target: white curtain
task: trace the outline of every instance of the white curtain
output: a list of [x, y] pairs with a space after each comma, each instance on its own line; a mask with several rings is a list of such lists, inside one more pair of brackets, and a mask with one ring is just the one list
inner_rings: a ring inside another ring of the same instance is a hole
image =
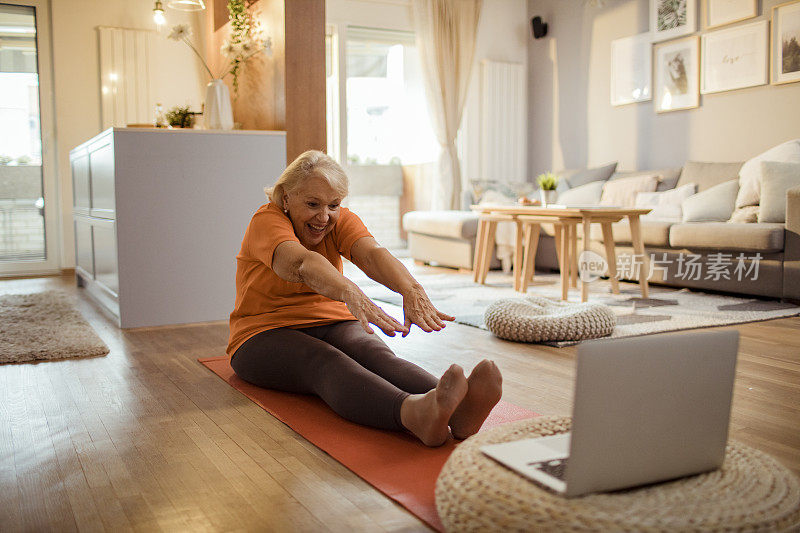
[[478, 23], [483, 0], [413, 0], [414, 21], [417, 44], [420, 51], [427, 96], [432, 117], [434, 130], [441, 147], [438, 178], [433, 191], [433, 209], [460, 209], [461, 175], [455, 140], [460, 125], [468, 87], [474, 54]]

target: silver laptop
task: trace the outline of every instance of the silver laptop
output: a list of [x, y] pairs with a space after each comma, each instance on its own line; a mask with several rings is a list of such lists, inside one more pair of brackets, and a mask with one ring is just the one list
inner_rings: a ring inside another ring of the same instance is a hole
[[717, 469], [723, 462], [727, 438], [739, 337], [737, 330], [662, 334], [585, 342], [578, 347], [577, 368], [571, 433], [483, 446], [483, 453], [538, 483], [566, 496], [574, 496], [637, 486]]

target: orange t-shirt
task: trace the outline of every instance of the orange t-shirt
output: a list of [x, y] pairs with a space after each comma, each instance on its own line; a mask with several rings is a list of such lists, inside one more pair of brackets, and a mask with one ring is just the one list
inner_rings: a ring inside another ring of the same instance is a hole
[[[307, 327], [326, 324], [344, 320], [356, 320], [344, 303], [320, 295], [303, 283], [294, 283], [283, 280], [271, 268], [274, 251], [279, 244], [286, 241], [299, 241], [288, 216], [278, 207], [271, 202], [258, 208], [248, 225], [237, 260], [235, 309], [230, 316], [230, 336], [226, 353], [231, 356], [247, 340], [260, 332], [282, 327]], [[357, 215], [342, 206], [339, 217], [332, 231], [325, 236], [321, 242], [310, 250], [321, 254], [342, 273], [342, 255], [349, 260], [351, 247], [359, 238], [372, 236]]]

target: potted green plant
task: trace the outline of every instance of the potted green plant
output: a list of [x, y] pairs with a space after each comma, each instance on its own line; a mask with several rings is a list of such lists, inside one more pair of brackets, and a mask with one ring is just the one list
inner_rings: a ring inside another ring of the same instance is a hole
[[191, 112], [189, 106], [175, 106], [166, 113], [165, 117], [169, 125], [174, 128], [192, 128], [194, 120], [194, 113]]
[[537, 180], [540, 190], [541, 203], [544, 207], [549, 204], [553, 204], [556, 202], [557, 194], [556, 188], [557, 188], [559, 180], [558, 176], [550, 172], [546, 172], [537, 176]]

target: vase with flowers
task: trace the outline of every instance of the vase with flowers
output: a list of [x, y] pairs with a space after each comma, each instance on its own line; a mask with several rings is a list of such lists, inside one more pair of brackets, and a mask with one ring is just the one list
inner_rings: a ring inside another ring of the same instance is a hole
[[235, 94], [238, 95], [238, 77], [244, 64], [252, 58], [261, 53], [271, 54], [272, 43], [270, 37], [262, 38], [260, 29], [247, 8], [246, 0], [228, 0], [228, 7], [232, 28], [230, 38], [220, 47], [225, 59], [224, 68], [215, 76], [202, 56], [191, 42], [191, 30], [188, 25], [180, 24], [174, 26], [168, 38], [175, 41], [182, 41], [196, 54], [211, 79], [207, 86], [203, 116], [205, 129], [214, 129], [231, 130], [234, 126], [230, 95], [228, 88], [224, 81], [225, 77], [231, 76]]

